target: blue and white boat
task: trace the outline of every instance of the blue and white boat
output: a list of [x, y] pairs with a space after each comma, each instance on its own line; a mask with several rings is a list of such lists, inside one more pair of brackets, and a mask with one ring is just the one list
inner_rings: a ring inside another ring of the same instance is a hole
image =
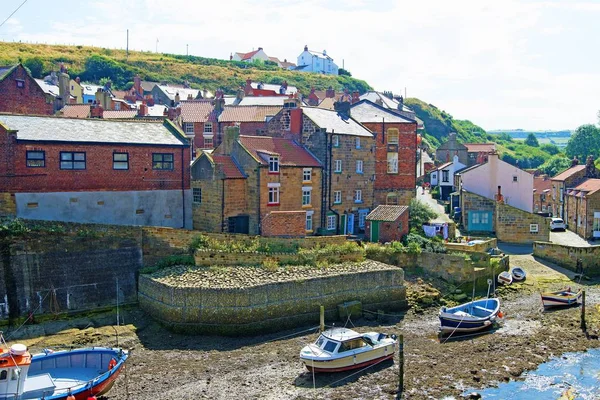
[[447, 333], [462, 332], [475, 332], [491, 326], [497, 317], [502, 317], [500, 310], [500, 301], [496, 298], [487, 298], [480, 300], [474, 301], [462, 304], [458, 306], [449, 308], [442, 307], [439, 314], [440, 324], [440, 330], [442, 334]]

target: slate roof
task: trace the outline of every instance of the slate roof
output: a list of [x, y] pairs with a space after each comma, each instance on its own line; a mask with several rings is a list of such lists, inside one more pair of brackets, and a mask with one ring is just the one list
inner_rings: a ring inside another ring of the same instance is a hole
[[320, 108], [328, 110], [334, 110], [334, 106], [335, 100], [334, 98], [328, 98], [326, 97], [319, 103], [317, 107]]
[[183, 122], [199, 122], [203, 123], [208, 121], [208, 118], [212, 111], [213, 111], [214, 107], [210, 101], [204, 101], [200, 100], [198, 101], [184, 101], [180, 103], [181, 113], [181, 117]]
[[103, 111], [103, 119], [132, 119], [136, 117], [137, 115], [137, 111], [135, 110], [107, 110]]
[[[280, 90], [281, 85], [274, 84], [262, 83], [263, 87], [262, 86], [262, 90], [271, 90], [277, 92], [275, 93], [279, 93], [279, 88]], [[289, 85], [288, 86], [285, 93], [287, 95], [289, 95], [294, 94], [298, 92], [297, 87]], [[260, 82], [251, 82], [251, 87], [254, 89], [258, 89], [258, 84], [259, 86]]]
[[35, 79], [35, 80], [43, 91], [47, 94], [54, 96], [54, 97], [59, 96], [59, 87], [43, 80], [44, 79]]
[[63, 117], [70, 118], [90, 118], [90, 110], [91, 108], [89, 104], [71, 104], [65, 106], [61, 111]]
[[177, 87], [173, 86], [157, 85], [162, 92], [171, 100], [175, 100], [175, 95], [179, 94], [180, 101], [186, 100], [191, 93], [193, 100], [197, 97], [200, 90], [196, 89], [186, 88]]
[[80, 83], [80, 84], [82, 87], [83, 94], [86, 95], [94, 96], [98, 89], [102, 89], [102, 86], [95, 85], [87, 83]]
[[319, 128], [325, 128], [328, 133], [336, 132], [334, 134], [368, 137], [373, 137], [372, 133], [366, 128], [352, 118], [342, 119], [338, 113], [334, 111], [313, 107], [302, 107], [303, 113], [316, 124]]
[[[370, 91], [360, 96], [361, 100], [365, 99], [375, 103], [380, 99], [383, 107], [396, 110], [399, 110], [399, 104], [400, 104], [397, 100], [391, 99], [382, 93], [374, 91]], [[414, 113], [412, 109], [407, 106], [403, 104], [402, 111]]]
[[283, 107], [284, 101], [289, 98], [285, 96], [246, 96], [236, 105], [243, 106], [258, 106], [256, 105], [265, 106], [278, 106]]
[[366, 220], [393, 222], [397, 220], [403, 213], [408, 211], [409, 207], [408, 206], [386, 205], [379, 205], [372, 211], [367, 215]]
[[321, 58], [326, 58], [332, 60], [333, 60], [330, 56], [321, 52], [310, 50], [307, 51], [312, 55], [314, 55]]
[[14, 66], [0, 66], [0, 80], [1, 80], [10, 72], [16, 67], [16, 65]]
[[151, 92], [154, 87], [155, 86], [159, 83], [156, 82], [146, 81], [142, 81], [141, 80], [140, 85], [143, 91], [147, 92]]
[[365, 99], [352, 105], [351, 112], [352, 117], [361, 123], [370, 122], [377, 122], [381, 123], [384, 119], [386, 123], [406, 123], [408, 124], [415, 123], [415, 121], [403, 117], [393, 112], [389, 111], [385, 108], [374, 103], [369, 100]]
[[268, 158], [264, 155], [279, 155], [279, 163], [283, 166], [312, 167], [321, 167], [320, 163], [312, 154], [292, 140], [288, 139], [263, 136], [249, 136], [239, 135], [239, 143], [255, 158], [263, 165], [268, 165]]
[[585, 169], [585, 165], [583, 164], [581, 165], [577, 165], [566, 170], [551, 178], [552, 180], [563, 181], [569, 178], [576, 173], [581, 171]]
[[547, 177], [545, 178], [541, 176], [534, 176], [533, 187], [533, 188], [536, 193], [540, 193], [540, 194], [551, 189], [552, 187], [552, 181]]
[[496, 146], [495, 143], [464, 143], [463, 145], [466, 147], [468, 152], [490, 152], [496, 150]]
[[587, 192], [586, 195], [590, 195], [600, 190], [600, 179], [592, 178], [588, 179], [586, 179], [586, 180], [576, 187], [575, 186], [574, 190], [584, 191]]
[[220, 165], [224, 174], [226, 179], [245, 179], [246, 177], [241, 170], [234, 160], [231, 156], [213, 154], [209, 156], [213, 159], [214, 163]]
[[274, 116], [283, 108], [279, 106], [239, 106], [225, 106], [223, 111], [219, 117], [219, 122], [266, 122], [266, 116]]
[[0, 122], [10, 129], [18, 131], [16, 139], [27, 141], [73, 142], [138, 144], [188, 146], [183, 133], [167, 120], [163, 123], [151, 122], [117, 121], [108, 121], [96, 119], [79, 119], [7, 115], [0, 115]]

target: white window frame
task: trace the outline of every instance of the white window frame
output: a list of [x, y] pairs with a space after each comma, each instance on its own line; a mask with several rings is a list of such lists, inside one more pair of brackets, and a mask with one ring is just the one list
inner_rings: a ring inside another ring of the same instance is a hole
[[213, 123], [211, 122], [205, 122], [203, 128], [203, 132], [204, 134], [208, 133], [212, 134], [213, 132]]
[[314, 212], [312, 211], [308, 211], [306, 212], [305, 229], [307, 231], [313, 231], [313, 216]]
[[311, 182], [312, 180], [312, 168], [304, 168], [303, 171], [303, 182]]
[[[393, 174], [398, 173], [398, 153], [394, 152], [388, 152], [387, 155], [387, 173], [389, 174]], [[435, 176], [432, 176], [433, 179], [435, 179]]]
[[364, 165], [363, 160], [356, 160], [356, 173], [362, 174], [363, 172], [363, 167]]
[[336, 228], [336, 216], [334, 215], [328, 215], [327, 218], [327, 230], [335, 230]]
[[280, 183], [268, 183], [268, 204], [272, 205], [276, 205], [280, 204]]
[[356, 149], [360, 149], [361, 147], [361, 139], [360, 137], [356, 137], [355, 140], [355, 145]]
[[358, 224], [359, 228], [364, 228], [366, 223], [366, 217], [368, 214], [368, 210], [359, 210], [358, 213]]
[[184, 132], [187, 134], [193, 134], [195, 133], [194, 128], [194, 123], [192, 122], [185, 122], [183, 123], [184, 127]]
[[302, 206], [310, 206], [311, 204], [312, 194], [311, 196], [312, 190], [312, 188], [308, 187], [303, 187], [302, 190]]
[[212, 149], [214, 146], [213, 138], [211, 137], [204, 137], [204, 144], [203, 148], [206, 149]]
[[362, 203], [362, 191], [361, 189], [357, 189], [355, 190], [354, 201], [356, 203]]
[[269, 173], [278, 173], [280, 172], [279, 165], [279, 156], [269, 156]]
[[193, 199], [193, 203], [196, 204], [201, 204], [202, 202], [202, 192], [201, 188], [192, 188]]
[[338, 147], [340, 146], [339, 141], [339, 136], [337, 135], [332, 135], [332, 143], [333, 147]]
[[343, 172], [342, 171], [342, 160], [336, 160], [334, 161], [334, 165], [335, 167], [334, 172], [339, 173]]
[[[390, 144], [399, 144], [399, 132], [390, 132], [388, 129], [387, 136], [387, 143]], [[392, 139], [396, 138], [395, 139], [395, 140]]]
[[341, 204], [342, 202], [342, 192], [340, 191], [334, 191], [334, 204]]

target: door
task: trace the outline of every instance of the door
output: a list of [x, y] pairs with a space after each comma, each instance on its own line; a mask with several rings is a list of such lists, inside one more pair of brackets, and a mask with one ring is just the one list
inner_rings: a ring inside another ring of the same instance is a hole
[[228, 217], [228, 233], [236, 233], [249, 234], [249, 216], [237, 216], [235, 217]]
[[347, 226], [346, 222], [347, 218], [346, 215], [341, 215], [341, 222], [340, 227], [341, 225], [341, 234], [346, 235], [347, 233]]
[[373, 242], [378, 242], [379, 240], [379, 221], [369, 221], [370, 225], [371, 223], [370, 237], [370, 241]]
[[347, 224], [347, 232], [349, 235], [353, 235], [354, 233], [354, 215], [355, 214], [351, 213], [349, 215], [348, 213]]

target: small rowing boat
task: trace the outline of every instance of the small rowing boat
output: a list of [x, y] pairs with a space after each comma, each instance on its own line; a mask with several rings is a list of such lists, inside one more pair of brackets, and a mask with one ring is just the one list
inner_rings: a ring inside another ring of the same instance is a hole
[[581, 303], [582, 293], [581, 289], [575, 292], [572, 291], [570, 287], [560, 291], [553, 292], [549, 292], [541, 293], [541, 297], [542, 301], [544, 307], [565, 306], [570, 306]]
[[496, 298], [488, 298], [480, 300], [474, 301], [450, 308], [442, 307], [439, 314], [440, 324], [440, 329], [441, 333], [458, 332], [475, 332], [491, 326], [497, 317], [501, 317], [500, 308], [500, 301]]
[[526, 279], [526, 273], [524, 269], [520, 267], [515, 267], [511, 269], [511, 274], [514, 282], [515, 281], [522, 281]]
[[498, 283], [506, 285], [510, 285], [513, 281], [513, 277], [511, 273], [507, 271], [503, 271], [498, 275], [497, 279]]
[[307, 345], [300, 351], [300, 358], [309, 371], [320, 372], [337, 372], [360, 368], [393, 358], [397, 341], [396, 337], [382, 333], [372, 332], [361, 334], [347, 328], [335, 328], [322, 332], [314, 344]]

